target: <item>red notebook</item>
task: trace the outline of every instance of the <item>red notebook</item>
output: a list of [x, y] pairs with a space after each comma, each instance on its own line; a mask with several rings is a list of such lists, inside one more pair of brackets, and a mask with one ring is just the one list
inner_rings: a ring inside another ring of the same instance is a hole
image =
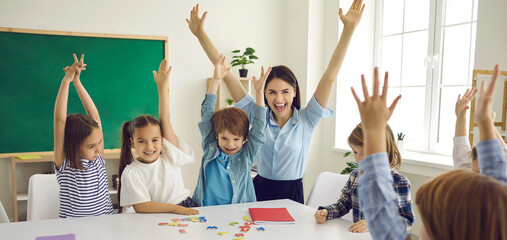
[[252, 220], [254, 224], [293, 224], [295, 221], [289, 213], [286, 208], [249, 208], [249, 210]]

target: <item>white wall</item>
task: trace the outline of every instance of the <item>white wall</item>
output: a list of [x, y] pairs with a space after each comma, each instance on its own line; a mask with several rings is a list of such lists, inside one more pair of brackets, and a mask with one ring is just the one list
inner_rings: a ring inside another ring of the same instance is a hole
[[479, 6], [477, 31], [476, 48], [474, 69], [488, 70], [492, 70], [495, 64], [500, 64], [501, 71], [507, 71], [507, 29], [504, 24], [507, 23], [507, 1], [503, 0], [479, 0]]
[[[73, 1], [63, 0], [49, 0], [45, 1], [29, 0], [10, 1], [2, 0], [0, 4], [0, 26], [5, 27], [81, 32], [169, 36], [169, 59], [173, 69], [171, 76], [171, 95], [172, 121], [177, 133], [193, 148], [196, 154], [196, 163], [184, 168], [183, 173], [186, 186], [193, 191], [196, 183], [202, 152], [200, 145], [201, 138], [197, 126], [200, 116], [200, 106], [206, 90], [206, 78], [211, 76], [213, 67], [200, 47], [198, 42], [188, 29], [186, 20], [195, 1], [157, 0], [126, 0], [122, 1], [108, 0]], [[282, 61], [293, 57], [284, 56], [285, 24], [285, 0], [259, 0], [253, 1], [245, 0], [200, 0], [201, 12], [209, 11], [206, 21], [205, 28], [217, 47], [230, 58], [230, 51], [240, 48], [252, 47], [257, 50], [256, 55], [260, 58], [255, 65], [249, 65], [249, 76], [260, 73], [260, 65], [288, 64]], [[10, 159], [0, 159], [0, 198], [10, 218], [13, 219], [11, 191]]]

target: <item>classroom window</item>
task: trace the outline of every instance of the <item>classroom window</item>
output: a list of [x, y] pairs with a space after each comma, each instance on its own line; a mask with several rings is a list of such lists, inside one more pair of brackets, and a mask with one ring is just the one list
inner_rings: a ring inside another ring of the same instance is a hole
[[[457, 96], [471, 86], [475, 52], [478, 0], [380, 0], [376, 5], [375, 48], [374, 65], [379, 67], [382, 78], [385, 71], [389, 71], [389, 102], [398, 94], [403, 94], [402, 98], [389, 122], [395, 134], [401, 132], [405, 133], [405, 150], [436, 153], [451, 155], [455, 121], [454, 107]], [[336, 134], [337, 148], [346, 148], [343, 143], [343, 134]], [[355, 104], [345, 104], [344, 111], [357, 111]], [[349, 126], [354, 125], [345, 121], [337, 117], [337, 126]]]

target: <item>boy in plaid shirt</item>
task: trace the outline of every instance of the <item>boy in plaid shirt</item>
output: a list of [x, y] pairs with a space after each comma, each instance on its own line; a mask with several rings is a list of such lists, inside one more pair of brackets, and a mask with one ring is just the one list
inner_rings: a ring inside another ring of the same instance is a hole
[[[368, 232], [368, 227], [364, 216], [359, 206], [358, 187], [358, 170], [356, 169], [351, 173], [348, 181], [342, 190], [342, 194], [337, 203], [323, 207], [321, 206], [315, 214], [316, 223], [324, 223], [327, 219], [331, 219], [341, 217], [346, 214], [352, 209], [353, 213], [353, 219], [354, 223], [348, 230], [352, 232]], [[398, 206], [399, 214], [406, 219], [407, 229], [413, 225], [415, 219], [412, 209], [411, 191], [410, 190], [411, 185], [408, 179], [393, 169], [398, 169], [401, 165], [401, 156], [395, 142], [394, 136], [390, 127], [386, 124], [386, 145], [391, 169], [391, 173], [393, 177], [393, 187], [398, 197]], [[363, 153], [364, 139], [362, 126], [360, 123], [352, 132], [348, 138], [348, 142], [354, 152], [355, 161], [358, 162], [364, 158]]]

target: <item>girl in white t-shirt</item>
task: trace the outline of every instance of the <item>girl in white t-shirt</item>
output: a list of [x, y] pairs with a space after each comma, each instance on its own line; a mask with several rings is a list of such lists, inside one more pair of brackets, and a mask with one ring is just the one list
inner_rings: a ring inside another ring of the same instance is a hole
[[[146, 115], [140, 116], [131, 121], [125, 122], [122, 127], [122, 142], [119, 171], [120, 181], [118, 198], [121, 207], [133, 207], [136, 212], [155, 213], [166, 212], [190, 215], [200, 213], [196, 210], [189, 208], [199, 206], [189, 197], [190, 191], [185, 188], [181, 172], [181, 166], [194, 162], [194, 154], [191, 148], [177, 137], [174, 132], [170, 121], [169, 98], [169, 76], [171, 68], [165, 58], [160, 65], [158, 73], [153, 71], [154, 77], [158, 88], [159, 102], [159, 113], [160, 123], [156, 118]], [[134, 148], [138, 156], [135, 160], [130, 149]]]
[[[478, 90], [474, 87], [471, 89], [467, 89], [463, 95], [459, 95], [455, 105], [456, 122], [455, 127], [455, 135], [453, 139], [453, 150], [452, 154], [454, 166], [455, 169], [467, 169], [478, 173], [480, 172], [476, 149], [471, 147], [467, 134], [467, 127], [466, 120], [467, 111], [470, 107], [469, 104], [475, 97]], [[506, 144], [498, 130], [495, 127], [495, 134], [501, 145], [504, 150], [503, 153], [506, 160], [507, 160], [507, 151]], [[495, 119], [496, 114], [492, 111], [492, 119]]]

